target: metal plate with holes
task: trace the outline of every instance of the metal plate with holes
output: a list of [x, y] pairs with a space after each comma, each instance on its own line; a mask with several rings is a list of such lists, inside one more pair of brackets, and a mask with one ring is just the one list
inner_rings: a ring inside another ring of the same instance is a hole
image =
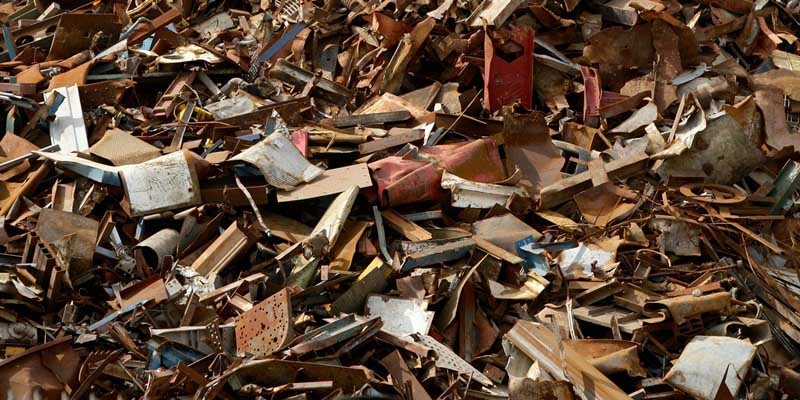
[[248, 311], [240, 315], [236, 321], [236, 340], [238, 353], [248, 353], [258, 357], [266, 357], [280, 349], [291, 340], [293, 334], [291, 304], [290, 295], [288, 289], [283, 289], [260, 303]]
[[437, 358], [435, 362], [436, 367], [451, 370], [469, 376], [471, 375], [474, 380], [486, 386], [493, 386], [491, 380], [447, 347], [431, 337], [426, 335], [418, 334], [413, 335], [417, 342], [429, 348], [435, 352]]
[[206, 325], [206, 339], [210, 347], [214, 349], [215, 353], [224, 353], [224, 348], [220, 328], [220, 323], [218, 317]]

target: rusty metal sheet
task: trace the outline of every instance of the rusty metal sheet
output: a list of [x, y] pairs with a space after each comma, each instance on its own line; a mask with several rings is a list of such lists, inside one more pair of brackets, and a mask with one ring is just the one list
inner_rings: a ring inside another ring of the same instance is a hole
[[133, 80], [125, 79], [115, 79], [106, 81], [88, 84], [80, 86], [78, 88], [82, 106], [87, 107], [99, 107], [103, 105], [111, 105], [118, 104], [128, 89], [134, 87], [135, 83]]
[[543, 114], [536, 112], [529, 114], [515, 114], [511, 109], [503, 109], [504, 130], [502, 134], [504, 141], [504, 147], [506, 151], [506, 165], [509, 172], [519, 168], [522, 173], [522, 177], [535, 187], [544, 187], [562, 179], [561, 170], [565, 162], [560, 153], [553, 143]]
[[9, 48], [8, 43], [15, 47], [17, 55], [21, 54], [29, 48], [34, 49], [41, 49], [45, 51], [50, 48], [52, 41], [55, 28], [59, 22], [60, 16], [56, 15], [42, 20], [36, 21], [31, 24], [19, 27], [18, 29], [3, 31], [3, 39], [0, 45], [0, 59], [5, 61], [10, 59], [10, 56], [13, 49]]
[[278, 202], [287, 202], [304, 200], [321, 197], [338, 193], [354, 185], [360, 188], [367, 188], [372, 186], [372, 182], [367, 165], [362, 163], [349, 166], [326, 170], [322, 172], [320, 176], [311, 182], [302, 184], [290, 191], [278, 191], [277, 196]]
[[160, 304], [168, 299], [168, 295], [164, 280], [160, 276], [154, 275], [138, 283], [126, 288], [120, 292], [120, 302], [115, 299], [108, 302], [113, 309], [118, 310], [127, 308], [135, 304], [139, 304], [144, 302], [148, 302], [153, 305]]
[[[573, 196], [593, 186], [590, 171], [586, 171], [553, 183], [541, 189], [540, 193], [541, 201], [541, 207], [546, 209], [551, 208], [568, 200]], [[645, 170], [643, 167], [649, 159], [648, 155], [644, 153], [637, 153], [633, 155], [620, 160], [615, 160], [605, 164], [604, 168], [610, 179], [624, 178], [643, 173]]]
[[0, 362], [0, 390], [14, 398], [25, 399], [34, 399], [37, 393], [44, 398], [60, 398], [62, 392], [72, 387], [77, 387], [78, 381], [78, 373], [81, 361], [79, 353], [73, 349], [71, 342], [73, 338], [69, 336], [64, 336], [34, 347], [12, 357], [7, 358]]
[[358, 186], [351, 186], [335, 198], [325, 212], [320, 218], [317, 224], [309, 235], [301, 242], [307, 258], [315, 257], [319, 257], [327, 254], [335, 244], [342, 229], [351, 211], [359, 191]]
[[[345, 222], [340, 238], [330, 251], [330, 256], [331, 260], [330, 267], [333, 270], [349, 270], [357, 251], [358, 244], [370, 223], [363, 221], [355, 221], [349, 220]], [[274, 233], [274, 228], [271, 224], [271, 228]]]
[[100, 140], [95, 143], [88, 149], [90, 153], [110, 161], [114, 165], [118, 166], [136, 164], [157, 158], [161, 155], [160, 149], [118, 128], [107, 130]]
[[[39, 218], [36, 228], [37, 235], [51, 250], [58, 252], [57, 260], [61, 255], [61, 261], [68, 262], [70, 270], [70, 275], [76, 278], [82, 274], [88, 272], [92, 264], [99, 225], [96, 220], [69, 212], [47, 209], [42, 209], [39, 214]], [[58, 243], [68, 239], [66, 246], [56, 251]]]
[[90, 47], [93, 41], [97, 41], [95, 45], [105, 49], [116, 42], [122, 29], [122, 24], [116, 23], [114, 14], [88, 14], [66, 13], [61, 15], [54, 34], [47, 60], [60, 60], [65, 59]]
[[375, 376], [369, 370], [360, 366], [340, 366], [314, 362], [279, 360], [255, 360], [243, 364], [227, 372], [223, 377], [223, 382], [229, 379], [235, 379], [240, 382], [252, 382], [260, 385], [271, 386], [295, 382], [299, 379], [305, 378], [320, 381], [333, 381], [336, 387], [352, 392], [369, 382]]
[[435, 157], [445, 170], [462, 178], [484, 183], [493, 183], [504, 181], [508, 177], [500, 157], [499, 148], [496, 142], [490, 139], [479, 139], [455, 144], [445, 144], [421, 148], [422, 153]]
[[51, 78], [48, 90], [53, 90], [66, 87], [77, 86], [83, 86], [87, 81], [89, 72], [96, 61], [89, 59], [89, 55], [88, 51], [85, 51], [82, 53], [69, 59], [79, 63], [67, 71], [59, 74]]
[[236, 340], [238, 353], [248, 353], [260, 358], [268, 357], [288, 344], [294, 335], [291, 301], [289, 289], [283, 289], [255, 306], [250, 310], [240, 315], [236, 320]]
[[618, 186], [610, 182], [604, 183], [582, 192], [573, 197], [584, 219], [588, 222], [600, 227], [604, 227], [615, 221], [622, 219], [630, 215], [636, 211], [641, 203], [639, 193], [633, 191], [627, 188]]
[[584, 57], [596, 64], [604, 64], [620, 65], [624, 67], [638, 67], [645, 68], [649, 66], [653, 59], [654, 49], [653, 50], [651, 30], [649, 24], [639, 24], [630, 29], [618, 26], [607, 28], [586, 39], [589, 45], [584, 48]]
[[229, 205], [235, 207], [246, 206], [250, 205], [250, 199], [258, 205], [265, 205], [269, 203], [269, 191], [271, 187], [262, 179], [241, 179], [243, 185], [250, 194], [250, 198], [240, 189], [234, 180], [224, 179], [217, 180], [211, 184], [204, 182], [200, 190], [203, 201], [207, 203], [220, 203]]
[[[16, 135], [12, 132], [7, 132], [0, 141], [0, 162], [12, 160], [18, 157], [24, 156], [35, 150], [39, 150], [39, 147], [25, 139]], [[29, 161], [23, 161], [23, 162], [0, 173], [0, 180], [6, 181], [24, 172], [29, 169], [31, 165]]]
[[441, 176], [433, 164], [425, 161], [409, 160], [393, 156], [368, 164], [376, 184], [376, 192], [373, 196], [384, 206], [395, 206], [420, 201], [441, 199], [444, 195], [440, 183]]
[[584, 339], [580, 340], [564, 340], [564, 346], [569, 348], [588, 359], [592, 365], [605, 374], [610, 375], [621, 372], [626, 373], [630, 376], [644, 377], [648, 374], [640, 364], [640, 360], [638, 354], [638, 346], [636, 343], [622, 340], [600, 339]]

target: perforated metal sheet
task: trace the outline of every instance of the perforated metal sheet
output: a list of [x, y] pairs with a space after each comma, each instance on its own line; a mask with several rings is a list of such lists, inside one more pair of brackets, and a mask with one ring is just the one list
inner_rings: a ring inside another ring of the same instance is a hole
[[291, 304], [290, 295], [288, 289], [283, 289], [260, 303], [248, 311], [240, 315], [236, 321], [236, 332], [237, 352], [251, 354], [257, 357], [266, 357], [277, 351], [289, 342], [293, 335]]
[[209, 345], [216, 353], [220, 353], [224, 352], [224, 347], [222, 341], [222, 336], [221, 336], [219, 319], [215, 319], [206, 325], [206, 339]]
[[460, 357], [449, 348], [427, 335], [418, 334], [414, 336], [419, 343], [433, 350], [436, 354], [437, 358], [434, 364], [438, 367], [458, 372], [467, 375], [472, 375], [472, 379], [486, 386], [493, 386], [491, 380]]

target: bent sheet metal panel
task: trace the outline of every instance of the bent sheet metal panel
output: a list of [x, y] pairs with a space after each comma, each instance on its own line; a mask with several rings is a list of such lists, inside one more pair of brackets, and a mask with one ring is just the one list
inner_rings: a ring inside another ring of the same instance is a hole
[[67, 237], [72, 237], [69, 241], [69, 248], [62, 250], [67, 251], [64, 255], [68, 258], [70, 273], [74, 278], [89, 270], [92, 266], [92, 258], [94, 254], [95, 244], [97, 238], [98, 222], [90, 218], [84, 217], [74, 213], [44, 208], [40, 212], [36, 232], [43, 243], [53, 249], [57, 242]]
[[257, 167], [270, 185], [286, 190], [290, 190], [301, 183], [310, 182], [322, 174], [323, 170], [311, 164], [302, 155], [288, 138], [279, 134], [274, 134], [236, 155], [230, 160], [249, 163]]
[[521, 188], [514, 186], [506, 186], [476, 182], [461, 178], [448, 172], [444, 172], [441, 182], [441, 187], [452, 191], [452, 206], [460, 208], [480, 208], [485, 209], [490, 208], [496, 205], [504, 205], [513, 194], [522, 197], [527, 197], [527, 193]]
[[[723, 378], [725, 378], [725, 384], [732, 394], [736, 395], [742, 383], [739, 377], [746, 375], [756, 351], [756, 347], [745, 341], [733, 338], [721, 336], [697, 336], [685, 347], [677, 362], [664, 378], [665, 381], [696, 398], [704, 400], [712, 400]], [[730, 366], [733, 371], [727, 371]]]
[[140, 164], [130, 165], [120, 167], [119, 171], [130, 206], [130, 216], [138, 216], [195, 205], [201, 202], [198, 177], [196, 172], [189, 160], [189, 154], [185, 151], [179, 151]]
[[367, 298], [366, 307], [367, 315], [371, 317], [376, 316], [382, 317], [383, 325], [382, 329], [391, 333], [402, 336], [410, 335], [416, 333], [427, 334], [433, 321], [434, 315], [433, 311], [427, 311], [428, 301], [420, 299], [409, 299], [379, 295], [371, 295]]

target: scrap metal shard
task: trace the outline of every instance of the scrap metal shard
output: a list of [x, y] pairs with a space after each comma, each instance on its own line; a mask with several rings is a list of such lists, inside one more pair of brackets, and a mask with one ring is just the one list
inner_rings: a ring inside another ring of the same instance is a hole
[[308, 258], [320, 256], [329, 252], [335, 245], [341, 231], [351, 211], [352, 207], [359, 192], [359, 186], [352, 186], [337, 196], [319, 220], [317, 224], [310, 234], [301, 242]]
[[533, 360], [538, 361], [540, 367], [556, 379], [570, 381], [581, 398], [613, 400], [631, 399], [630, 397], [585, 358], [570, 348], [559, 343], [558, 337], [543, 325], [534, 322], [519, 320], [506, 335], [507, 340]]
[[558, 149], [553, 145], [548, 128], [542, 113], [535, 112], [528, 115], [522, 115], [514, 113], [511, 108], [503, 108], [503, 115], [504, 128], [502, 133], [506, 155], [506, 165], [508, 172], [518, 168], [522, 171], [522, 178], [528, 181], [530, 185], [538, 188], [547, 186], [562, 179], [561, 170], [565, 162]]
[[430, 348], [437, 355], [436, 362], [437, 367], [454, 371], [471, 377], [478, 382], [486, 386], [494, 386], [489, 378], [460, 357], [449, 348], [428, 335], [419, 334], [415, 335], [415, 339], [421, 344]]

